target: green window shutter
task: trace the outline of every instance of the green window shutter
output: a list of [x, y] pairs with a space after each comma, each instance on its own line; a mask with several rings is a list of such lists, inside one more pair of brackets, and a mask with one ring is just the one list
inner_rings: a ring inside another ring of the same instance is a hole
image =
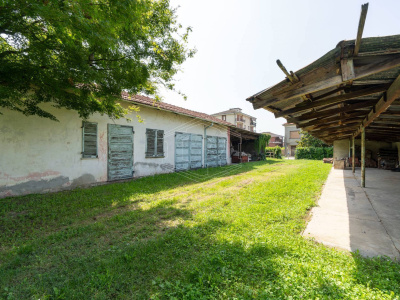
[[157, 130], [157, 143], [156, 156], [164, 156], [164, 131], [162, 130]]
[[85, 122], [83, 122], [82, 126], [83, 142], [82, 157], [85, 158], [96, 158], [98, 154], [97, 151], [97, 123]]
[[164, 155], [164, 131], [162, 130], [150, 129], [146, 129], [147, 142], [146, 145], [146, 157], [163, 157]]
[[146, 129], [147, 144], [146, 145], [146, 157], [154, 157], [156, 153], [155, 154], [156, 146], [156, 130], [152, 129]]

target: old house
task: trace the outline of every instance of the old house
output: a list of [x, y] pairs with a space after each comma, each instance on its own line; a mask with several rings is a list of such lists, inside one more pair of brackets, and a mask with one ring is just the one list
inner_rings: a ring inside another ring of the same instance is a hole
[[199, 168], [227, 165], [231, 163], [230, 150], [230, 135], [242, 138], [242, 133], [233, 125], [216, 117], [160, 102], [155, 103], [151, 98], [140, 96], [131, 96], [123, 93], [120, 104], [126, 107], [133, 104], [139, 106], [143, 122], [138, 122], [135, 114], [128, 116], [133, 120], [129, 122], [125, 119], [114, 120], [96, 113], [86, 120], [82, 120], [75, 111], [55, 108], [49, 104], [47, 108], [60, 122], [56, 122], [34, 116], [26, 117], [15, 112], [3, 110], [0, 119], [0, 197], [19, 195], [31, 193], [51, 191], [96, 183]]

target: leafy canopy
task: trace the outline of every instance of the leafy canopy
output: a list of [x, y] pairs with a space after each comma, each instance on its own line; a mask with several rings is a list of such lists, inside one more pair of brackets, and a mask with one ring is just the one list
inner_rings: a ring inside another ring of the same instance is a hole
[[53, 115], [41, 108], [40, 103], [51, 102], [56, 106], [76, 110], [82, 118], [87, 118], [90, 114], [98, 112], [117, 119], [128, 112], [115, 102], [123, 91], [157, 96], [158, 87], [163, 86], [174, 90], [173, 78], [182, 63], [195, 52], [187, 48], [187, 39], [190, 28], [183, 29], [176, 19], [176, 10], [171, 8], [168, 0], [141, 0], [113, 1], [109, 0], [47, 1], [1, 0], [0, 5], [0, 109], [5, 108], [20, 112], [26, 115], [35, 115], [55, 119]]
[[329, 147], [329, 145], [328, 145], [321, 140], [313, 136], [307, 132], [305, 131], [301, 131], [301, 136], [300, 140], [297, 145], [297, 147]]

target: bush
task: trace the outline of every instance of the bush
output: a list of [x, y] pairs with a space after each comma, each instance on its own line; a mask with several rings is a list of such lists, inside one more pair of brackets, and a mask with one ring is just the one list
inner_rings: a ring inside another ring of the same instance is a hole
[[321, 160], [324, 158], [329, 158], [333, 157], [333, 147], [297, 147], [296, 149], [295, 158], [298, 159], [304, 159]]
[[275, 153], [275, 158], [277, 158], [281, 159], [282, 158], [282, 154], [281, 156], [282, 152], [281, 147], [277, 146], [276, 148], [275, 146], [275, 151], [274, 155]]
[[282, 158], [282, 148], [278, 146], [274, 147], [266, 147], [265, 150], [266, 153], [271, 152], [273, 153], [275, 159], [276, 158]]

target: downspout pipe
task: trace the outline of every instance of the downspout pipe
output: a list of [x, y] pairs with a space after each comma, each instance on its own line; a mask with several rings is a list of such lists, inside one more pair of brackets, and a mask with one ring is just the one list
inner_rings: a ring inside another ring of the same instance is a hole
[[207, 140], [207, 129], [213, 126], [214, 124], [215, 123], [211, 123], [209, 126], [205, 126], [204, 129], [204, 167], [207, 167], [207, 152], [206, 154], [207, 148], [207, 144], [206, 146]]

